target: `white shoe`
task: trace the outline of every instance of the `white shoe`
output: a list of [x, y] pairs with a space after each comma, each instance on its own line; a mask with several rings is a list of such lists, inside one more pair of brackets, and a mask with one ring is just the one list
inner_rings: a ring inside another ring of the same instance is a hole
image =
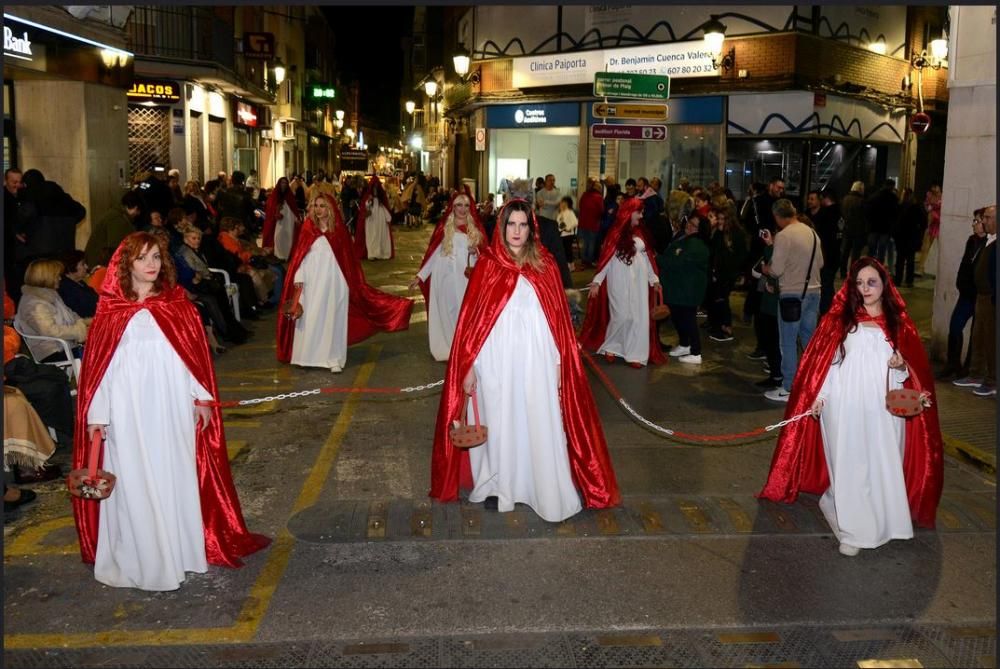
[[699, 365], [702, 364], [702, 355], [696, 355], [686, 354], [688, 355], [683, 355], [678, 358], [678, 361], [682, 363], [693, 364]]
[[333, 366], [334, 367], [330, 367], [330, 368], [331, 373], [338, 374], [343, 372], [341, 371], [343, 371], [341, 367]]
[[669, 357], [679, 357], [688, 355], [690, 352], [690, 346], [681, 346], [679, 345], [672, 348], [669, 352]]
[[765, 398], [774, 401], [787, 403], [791, 392], [785, 390], [782, 386], [763, 393]]
[[857, 556], [861, 550], [857, 547], [848, 545], [849, 544], [841, 543], [839, 545], [839, 550], [840, 554], [845, 556], [852, 557]]

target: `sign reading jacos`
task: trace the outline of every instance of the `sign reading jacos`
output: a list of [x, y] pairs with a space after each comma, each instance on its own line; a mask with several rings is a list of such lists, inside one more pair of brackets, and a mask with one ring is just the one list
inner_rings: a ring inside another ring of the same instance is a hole
[[670, 77], [656, 75], [604, 72], [596, 72], [593, 91], [596, 97], [606, 97], [665, 100], [669, 98]]

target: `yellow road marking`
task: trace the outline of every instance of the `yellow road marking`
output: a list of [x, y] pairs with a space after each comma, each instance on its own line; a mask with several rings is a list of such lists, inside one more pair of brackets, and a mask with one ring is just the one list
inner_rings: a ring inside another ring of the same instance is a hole
[[261, 423], [259, 420], [242, 420], [236, 419], [230, 420], [224, 419], [223, 422], [225, 428], [256, 428], [260, 427]]
[[47, 545], [41, 543], [46, 536], [52, 532], [69, 527], [73, 527], [75, 523], [73, 515], [68, 515], [44, 521], [26, 529], [13, 539], [5, 542], [4, 557], [43, 555], [61, 555], [79, 551], [77, 542], [63, 546]]
[[991, 454], [963, 440], [952, 437], [946, 434], [942, 434], [943, 446], [943, 450], [950, 455], [962, 460], [961, 455], [963, 454], [967, 457], [971, 457], [983, 464], [987, 472], [995, 476], [996, 466], [996, 458], [995, 454]]
[[[253, 639], [290, 559], [295, 540], [286, 528], [281, 530], [269, 550], [267, 560], [251, 590], [234, 624], [227, 627], [150, 630], [111, 630], [75, 633], [30, 633], [4, 635], [4, 646], [8, 649], [46, 648], [50, 647], [79, 648], [110, 646], [183, 645], [231, 643], [245, 643]], [[360, 398], [359, 394], [350, 394], [345, 402], [336, 421], [307, 478], [291, 511], [292, 516], [315, 503], [337, 455]], [[5, 552], [9, 555], [22, 543], [26, 546], [35, 546], [44, 535], [53, 530], [73, 524], [74, 519], [70, 516], [49, 521], [22, 533]], [[375, 364], [382, 347], [377, 345], [370, 347], [368, 357], [353, 381], [353, 387], [364, 387], [374, 370]]]

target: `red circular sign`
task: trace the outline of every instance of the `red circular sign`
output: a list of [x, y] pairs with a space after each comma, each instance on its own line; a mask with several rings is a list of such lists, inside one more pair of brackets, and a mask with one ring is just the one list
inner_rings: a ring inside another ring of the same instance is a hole
[[914, 133], [919, 135], [924, 134], [928, 131], [931, 125], [931, 119], [929, 115], [922, 112], [918, 112], [912, 116], [909, 123], [911, 129]]

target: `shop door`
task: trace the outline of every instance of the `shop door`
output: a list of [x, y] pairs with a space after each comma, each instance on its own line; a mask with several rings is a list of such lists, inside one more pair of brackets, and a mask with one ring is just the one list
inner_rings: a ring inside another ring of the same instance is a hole
[[170, 118], [169, 109], [165, 107], [151, 107], [131, 104], [128, 109], [128, 144], [130, 177], [134, 178], [139, 173], [150, 170], [155, 163], [161, 163], [169, 168], [171, 164], [170, 155]]
[[213, 178], [220, 172], [226, 169], [225, 162], [224, 135], [224, 121], [209, 118], [209, 149], [208, 164], [210, 173]]

